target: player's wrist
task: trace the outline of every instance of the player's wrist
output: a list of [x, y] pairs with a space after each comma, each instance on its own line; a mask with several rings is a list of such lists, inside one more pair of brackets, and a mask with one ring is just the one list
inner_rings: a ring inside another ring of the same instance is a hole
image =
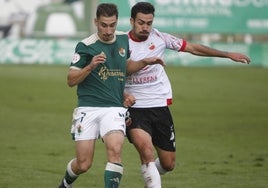
[[146, 58], [142, 60], [144, 67], [150, 64], [149, 60], [147, 59], [149, 58]]
[[93, 69], [92, 65], [90, 64], [85, 67], [85, 68], [87, 72], [91, 72]]

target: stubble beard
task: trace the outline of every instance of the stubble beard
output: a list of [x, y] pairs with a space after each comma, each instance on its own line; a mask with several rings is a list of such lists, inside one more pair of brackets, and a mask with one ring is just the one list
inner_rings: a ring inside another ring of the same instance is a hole
[[144, 41], [148, 39], [149, 35], [149, 34], [147, 31], [146, 33], [142, 32], [138, 34], [137, 37], [140, 41]]

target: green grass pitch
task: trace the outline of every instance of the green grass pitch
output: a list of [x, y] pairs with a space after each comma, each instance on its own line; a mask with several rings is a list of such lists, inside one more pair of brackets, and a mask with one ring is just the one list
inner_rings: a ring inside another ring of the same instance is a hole
[[[174, 99], [171, 108], [176, 129], [177, 158], [175, 170], [162, 177], [163, 188], [267, 188], [268, 182], [268, 69], [253, 67], [221, 67], [213, 68], [173, 67], [165, 67], [172, 83]], [[69, 133], [73, 108], [76, 106], [76, 99], [75, 88], [69, 88], [66, 83], [66, 74], [69, 66], [29, 65], [0, 65], [0, 129], [0, 188], [48, 188], [57, 187], [64, 173], [67, 162], [74, 156], [74, 146]], [[144, 187], [140, 172], [139, 158], [133, 146], [126, 140], [123, 153], [124, 171], [121, 188], [140, 188]], [[94, 187], [98, 188], [103, 187], [103, 171], [106, 159], [103, 142], [97, 141], [94, 163], [90, 171], [80, 177], [74, 187], [79, 188]]]

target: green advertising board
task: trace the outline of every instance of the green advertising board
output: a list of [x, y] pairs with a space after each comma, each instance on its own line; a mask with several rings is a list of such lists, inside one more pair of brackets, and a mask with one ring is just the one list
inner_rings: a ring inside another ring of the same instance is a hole
[[[155, 17], [154, 26], [162, 31], [176, 33], [248, 33], [263, 34], [268, 33], [268, 0], [146, 0], [154, 5], [156, 10]], [[99, 2], [111, 2], [117, 4], [119, 11], [119, 20], [118, 29], [125, 30], [129, 29], [130, 8], [140, 0], [99, 0]]]
[[0, 58], [0, 64], [70, 64], [74, 51], [75, 46], [78, 41], [72, 40], [68, 40], [62, 39], [64, 40], [44, 39], [23, 39], [19, 40], [13, 39], [2, 39], [0, 42], [1, 55]]
[[[70, 40], [64, 39], [60, 40], [48, 39], [23, 39], [19, 40], [3, 39], [0, 42], [1, 55], [0, 58], [0, 65], [3, 64], [58, 64], [69, 65], [72, 59], [74, 52], [75, 47], [78, 41], [74, 40]], [[167, 50], [165, 54], [165, 61], [168, 65], [183, 66], [244, 66], [240, 63], [235, 63], [230, 60], [223, 58], [215, 58], [194, 56], [188, 53], [179, 53], [171, 50]], [[220, 50], [231, 51], [238, 51], [247, 54], [252, 58], [252, 63], [248, 66], [268, 67], [268, 52], [268, 44], [244, 44], [236, 43], [232, 44], [218, 43], [213, 43], [209, 45]]]

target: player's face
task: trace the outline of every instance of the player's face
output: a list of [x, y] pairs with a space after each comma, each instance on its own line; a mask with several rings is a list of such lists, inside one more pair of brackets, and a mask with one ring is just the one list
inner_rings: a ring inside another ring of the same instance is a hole
[[131, 35], [138, 40], [143, 41], [147, 39], [149, 35], [152, 28], [152, 25], [154, 17], [153, 14], [148, 14], [138, 13], [135, 19], [131, 18], [130, 20], [132, 28]]
[[97, 19], [95, 19], [95, 24], [97, 28], [97, 32], [100, 39], [104, 41], [111, 41], [114, 37], [114, 33], [116, 29], [117, 21], [115, 14], [114, 16], [110, 17], [99, 16], [101, 17]]

